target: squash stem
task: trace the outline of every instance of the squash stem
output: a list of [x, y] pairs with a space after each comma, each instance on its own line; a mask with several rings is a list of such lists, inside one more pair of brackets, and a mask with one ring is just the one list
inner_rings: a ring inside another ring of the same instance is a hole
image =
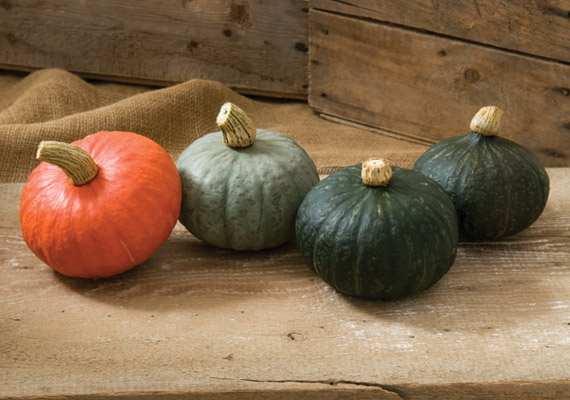
[[256, 128], [253, 122], [241, 108], [229, 102], [222, 105], [216, 121], [221, 130], [224, 142], [227, 146], [234, 147], [247, 147], [253, 144], [256, 136]]
[[503, 115], [503, 111], [495, 106], [488, 106], [480, 109], [477, 113], [473, 118], [470, 124], [470, 129], [474, 132], [480, 134], [484, 136], [495, 136], [499, 135], [500, 131], [500, 127], [501, 119]]
[[91, 156], [84, 150], [78, 146], [62, 142], [54, 141], [43, 141], [39, 144], [36, 158], [41, 161], [44, 161], [57, 166], [62, 169], [75, 186], [85, 185], [94, 179], [98, 172], [98, 168]]
[[388, 160], [380, 158], [372, 158], [362, 163], [361, 175], [363, 183], [369, 186], [378, 187], [388, 186], [392, 176], [392, 169]]

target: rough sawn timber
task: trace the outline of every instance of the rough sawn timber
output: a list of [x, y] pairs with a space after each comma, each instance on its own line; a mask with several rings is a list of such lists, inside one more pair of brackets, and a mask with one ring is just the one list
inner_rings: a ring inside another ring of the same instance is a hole
[[399, 0], [310, 0], [311, 7], [338, 13], [392, 23], [450, 37], [459, 38], [496, 47], [570, 63], [570, 2], [566, 0], [534, 0], [512, 1], [480, 0], [423, 0], [417, 1]]
[[241, 92], [291, 98], [306, 98], [308, 79], [307, 65], [308, 31], [308, 0], [285, 0], [274, 2], [259, 0], [171, 0], [158, 2], [150, 0], [112, 1], [108, 0], [63, 2], [55, 0], [1, 0], [0, 5], [0, 67], [28, 71], [44, 68], [62, 68], [86, 77], [137, 83], [164, 85], [182, 82], [193, 78], [217, 80]]
[[213, 248], [192, 237], [179, 225], [152, 259], [131, 271], [111, 279], [92, 281], [62, 277], [43, 264], [30, 252], [21, 238], [18, 216], [18, 198], [23, 184], [0, 184], [0, 399], [106, 399], [290, 399], [469, 399], [490, 398], [513, 399], [567, 399], [570, 388], [570, 169], [547, 169], [551, 179], [551, 196], [543, 214], [531, 227], [517, 235], [498, 242], [460, 244], [457, 260], [447, 275], [432, 288], [416, 296], [393, 302], [363, 301], [341, 296], [310, 272], [293, 244], [262, 252], [235, 252]]
[[347, 120], [397, 133], [404, 137], [435, 141], [467, 133], [471, 119], [482, 106], [495, 105], [504, 111], [501, 136], [511, 139], [533, 151], [546, 166], [570, 166], [570, 65], [523, 55], [460, 40], [435, 35], [385, 23], [312, 9], [309, 16], [310, 24], [310, 75], [309, 104], [319, 112]]

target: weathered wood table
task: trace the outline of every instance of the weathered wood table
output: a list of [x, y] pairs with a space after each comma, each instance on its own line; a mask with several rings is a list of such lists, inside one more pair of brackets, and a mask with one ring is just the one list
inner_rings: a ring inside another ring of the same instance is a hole
[[91, 281], [66, 278], [46, 267], [28, 250], [21, 237], [18, 218], [20, 184], [1, 184], [0, 271], [0, 398], [96, 399], [100, 398], [215, 399], [310, 399], [539, 398], [570, 399], [570, 169], [550, 169], [551, 195], [545, 212], [533, 226], [516, 236], [494, 243], [460, 243], [457, 260], [448, 274], [434, 288], [410, 298], [393, 302], [362, 301], [338, 295], [305, 266], [294, 244], [258, 253], [240, 253], [213, 248], [199, 241], [178, 225], [169, 239], [148, 262], [114, 279]]

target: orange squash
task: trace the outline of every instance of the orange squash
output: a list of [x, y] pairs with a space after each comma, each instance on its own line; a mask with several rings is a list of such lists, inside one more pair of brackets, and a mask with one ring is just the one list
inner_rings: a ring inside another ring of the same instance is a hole
[[175, 165], [169, 154], [157, 143], [146, 137], [131, 132], [99, 132], [71, 144], [49, 141], [41, 143], [38, 150], [38, 159], [44, 162], [34, 169], [21, 195], [20, 218], [23, 238], [35, 255], [55, 270], [67, 276], [87, 278], [109, 277], [126, 271], [148, 259], [169, 236], [179, 216], [181, 203], [181, 181]]

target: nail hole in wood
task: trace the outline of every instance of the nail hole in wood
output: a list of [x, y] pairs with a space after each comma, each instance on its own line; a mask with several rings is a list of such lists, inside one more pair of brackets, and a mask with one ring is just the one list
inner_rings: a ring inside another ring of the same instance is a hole
[[192, 40], [188, 43], [187, 48], [191, 50], [198, 48], [199, 45], [197, 41]]
[[309, 51], [308, 50], [307, 46], [303, 43], [299, 42], [296, 42], [294, 48], [298, 51], [305, 52]]

